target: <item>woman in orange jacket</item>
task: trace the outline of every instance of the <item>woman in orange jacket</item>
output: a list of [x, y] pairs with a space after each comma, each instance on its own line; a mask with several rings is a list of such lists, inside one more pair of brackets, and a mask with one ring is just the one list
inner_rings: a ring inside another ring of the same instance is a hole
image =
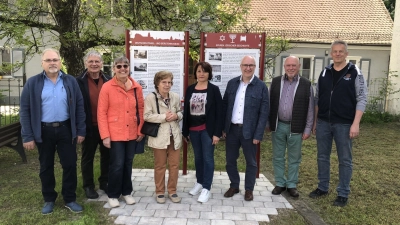
[[108, 82], [104, 84], [100, 92], [98, 104], [98, 124], [101, 138], [105, 147], [110, 148], [110, 159], [108, 187], [108, 202], [111, 207], [115, 207], [119, 206], [118, 198], [122, 195], [127, 204], [134, 204], [135, 201], [131, 194], [133, 192], [131, 179], [132, 169], [132, 164], [135, 153], [143, 153], [141, 152], [135, 152], [136, 146], [145, 136], [140, 132], [144, 122], [143, 116], [144, 102], [142, 88], [130, 75], [129, 60], [125, 57], [116, 58], [113, 65], [114, 77]]

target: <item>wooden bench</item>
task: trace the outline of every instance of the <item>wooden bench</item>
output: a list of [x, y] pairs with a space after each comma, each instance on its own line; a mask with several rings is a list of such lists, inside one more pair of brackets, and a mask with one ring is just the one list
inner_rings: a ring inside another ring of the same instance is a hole
[[18, 152], [24, 163], [27, 163], [27, 160], [24, 148], [23, 149], [23, 144], [21, 134], [21, 126], [20, 122], [17, 122], [10, 124], [3, 127], [0, 127], [0, 148], [4, 146], [10, 147], [11, 148]]

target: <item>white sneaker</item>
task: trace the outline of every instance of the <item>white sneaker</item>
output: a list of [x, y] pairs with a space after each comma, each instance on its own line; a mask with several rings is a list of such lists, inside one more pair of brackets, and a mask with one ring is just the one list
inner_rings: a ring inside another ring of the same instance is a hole
[[120, 206], [119, 202], [117, 198], [108, 198], [108, 202], [110, 206], [110, 207], [114, 208], [115, 207], [119, 207]]
[[130, 205], [135, 204], [135, 202], [134, 198], [130, 195], [125, 195], [124, 197], [123, 195], [124, 201], [125, 199], [126, 204]]
[[203, 188], [201, 184], [197, 183], [196, 182], [194, 186], [189, 192], [189, 194], [194, 196], [195, 195], [199, 194], [201, 192], [202, 188]]
[[203, 203], [207, 202], [209, 199], [211, 194], [209, 190], [206, 189], [202, 189], [201, 193], [197, 201]]

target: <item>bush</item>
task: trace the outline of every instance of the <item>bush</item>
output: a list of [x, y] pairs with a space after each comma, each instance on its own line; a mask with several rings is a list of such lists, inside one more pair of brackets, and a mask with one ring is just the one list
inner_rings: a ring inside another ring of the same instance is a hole
[[400, 120], [400, 116], [398, 115], [394, 115], [387, 112], [371, 111], [365, 111], [361, 120], [361, 123], [367, 123], [374, 124], [381, 123], [396, 122]]

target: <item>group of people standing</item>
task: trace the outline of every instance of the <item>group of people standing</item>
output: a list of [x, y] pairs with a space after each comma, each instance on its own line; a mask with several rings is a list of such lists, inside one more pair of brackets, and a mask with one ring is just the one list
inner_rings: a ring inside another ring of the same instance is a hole
[[[53, 49], [46, 49], [42, 55], [43, 72], [29, 79], [25, 85], [21, 97], [20, 117], [24, 147], [29, 150], [38, 145], [42, 194], [45, 202], [41, 214], [49, 214], [53, 212], [56, 198], [54, 170], [54, 158], [57, 151], [63, 170], [62, 193], [66, 207], [75, 213], [84, 210], [76, 201], [77, 173], [76, 164], [77, 160], [76, 145], [82, 143], [82, 158], [81, 163], [83, 186], [87, 198], [94, 199], [100, 197], [95, 189], [93, 170], [94, 155], [98, 146], [100, 151], [100, 169], [99, 186], [108, 196], [108, 202], [111, 207], [118, 207], [121, 195], [127, 204], [135, 204], [132, 194], [132, 165], [135, 154], [143, 153], [145, 135], [140, 131], [145, 121], [160, 124], [156, 138], [148, 136], [148, 146], [152, 148], [154, 155], [154, 174], [156, 201], [161, 204], [168, 198], [174, 203], [179, 203], [181, 199], [177, 192], [180, 152], [183, 140], [192, 144], [196, 171], [196, 182], [188, 194], [199, 195], [198, 201], [204, 203], [210, 199], [214, 170], [214, 150], [221, 137], [225, 137], [226, 153], [226, 168], [230, 181], [230, 186], [223, 196], [229, 198], [240, 192], [240, 180], [237, 163], [241, 147], [246, 163], [246, 167], [243, 196], [246, 201], [252, 201], [257, 172], [256, 151], [265, 131], [272, 131], [273, 165], [276, 185], [271, 194], [278, 195], [287, 190], [292, 197], [299, 197], [297, 188], [302, 141], [308, 139], [312, 132], [317, 135], [319, 187], [308, 195], [313, 198], [328, 195], [330, 174], [330, 156], [333, 140], [335, 140], [339, 161], [339, 184], [337, 188], [338, 196], [333, 205], [346, 206], [352, 172], [352, 139], [358, 135], [360, 120], [366, 105], [367, 88], [363, 77], [357, 66], [346, 62], [347, 44], [342, 41], [334, 41], [331, 47], [332, 63], [321, 72], [315, 92], [309, 80], [300, 76], [300, 60], [294, 56], [287, 57], [284, 63], [285, 75], [273, 78], [270, 89], [254, 74], [256, 62], [253, 56], [244, 56], [240, 63], [241, 75], [229, 81], [222, 97], [219, 87], [210, 82], [213, 76], [211, 64], [204, 62], [197, 63], [194, 69], [196, 83], [188, 87], [184, 99], [184, 110], [181, 109], [180, 96], [170, 90], [173, 84], [173, 73], [166, 71], [157, 72], [154, 77], [155, 92], [148, 94], [144, 100], [142, 88], [130, 75], [130, 64], [128, 58], [120, 57], [114, 60], [112, 77], [103, 73], [101, 53], [89, 51], [84, 58], [86, 70], [76, 78], [61, 71], [60, 53]], [[285, 176], [286, 151], [288, 159], [288, 175]], [[167, 165], [169, 172], [167, 186], [165, 181]], [[181, 132], [179, 123], [182, 119], [184, 124]]]

